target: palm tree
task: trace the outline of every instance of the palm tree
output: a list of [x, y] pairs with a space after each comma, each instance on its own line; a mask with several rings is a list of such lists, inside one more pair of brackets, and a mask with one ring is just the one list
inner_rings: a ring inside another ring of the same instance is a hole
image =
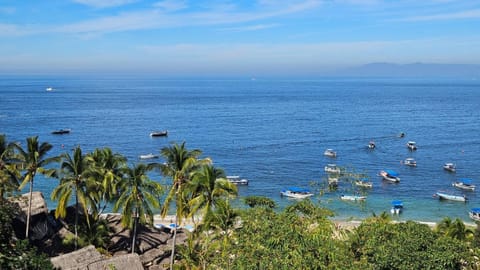
[[6, 137], [4, 134], [0, 134], [0, 201], [3, 200], [6, 193], [16, 190], [18, 187], [19, 172], [16, 167], [14, 161], [14, 154], [11, 145], [7, 145]]
[[469, 237], [471, 237], [475, 234], [473, 230], [466, 227], [462, 220], [461, 220], [457, 218], [453, 221], [448, 217], [446, 217], [438, 224], [436, 229], [438, 233], [442, 234], [449, 237], [458, 239], [459, 240], [464, 240]]
[[73, 151], [73, 156], [67, 153], [62, 155], [61, 172], [61, 179], [59, 184], [53, 191], [51, 195], [52, 200], [59, 200], [55, 213], [56, 218], [60, 217], [64, 218], [66, 215], [66, 211], [73, 191], [75, 195], [75, 221], [74, 225], [75, 231], [75, 249], [77, 249], [78, 237], [78, 217], [79, 205], [83, 209], [87, 222], [89, 225], [88, 211], [88, 207], [95, 206], [95, 204], [89, 195], [90, 191], [88, 187], [89, 176], [92, 174], [92, 168], [93, 160], [87, 155], [83, 155], [80, 146], [77, 146]]
[[[161, 155], [166, 159], [166, 163], [162, 164], [160, 167], [164, 176], [172, 178], [173, 183], [165, 199], [161, 214], [165, 217], [173, 200], [175, 202], [176, 209], [175, 220], [175, 224], [180, 223], [182, 217], [186, 216], [187, 212], [188, 204], [186, 201], [187, 196], [183, 192], [184, 186], [190, 179], [190, 173], [203, 164], [207, 164], [211, 162], [209, 159], [198, 160], [198, 158], [201, 154], [201, 150], [187, 150], [185, 146], [185, 141], [181, 145], [176, 143], [168, 147], [161, 148]], [[172, 246], [172, 251], [170, 261], [170, 269], [172, 270], [174, 261], [176, 240], [176, 229], [174, 232]]]
[[187, 188], [194, 197], [190, 200], [189, 204], [191, 207], [191, 211], [190, 215], [192, 215], [199, 211], [202, 211], [204, 219], [211, 214], [212, 210], [220, 199], [230, 196], [237, 196], [237, 189], [236, 185], [232, 183], [225, 178], [225, 174], [223, 170], [216, 168], [212, 165], [204, 165], [192, 174], [192, 180], [187, 184]]
[[118, 192], [119, 184], [122, 178], [122, 171], [126, 166], [126, 158], [120, 154], [116, 153], [114, 154], [110, 148], [107, 147], [102, 149], [97, 149], [93, 152], [90, 155], [94, 162], [95, 170], [96, 189], [97, 191], [94, 197], [96, 204], [95, 210], [98, 210], [97, 216], [104, 211], [109, 202], [119, 195]]
[[[159, 198], [162, 192], [162, 186], [158, 183], [150, 179], [146, 174], [154, 168], [154, 165], [139, 164], [133, 167], [127, 167], [124, 171], [123, 192], [115, 204], [113, 210], [117, 212], [119, 208], [122, 208], [122, 224], [131, 229], [133, 226], [133, 230], [131, 252], [134, 253], [135, 249], [135, 245], [137, 226], [138, 221], [143, 224], [149, 224], [153, 223], [153, 208], [160, 208]], [[132, 221], [132, 216], [134, 217]]]
[[30, 220], [32, 203], [32, 199], [34, 179], [37, 173], [40, 173], [50, 177], [55, 174], [55, 169], [48, 169], [44, 167], [50, 163], [59, 161], [59, 157], [54, 157], [46, 158], [48, 151], [52, 149], [52, 145], [46, 142], [40, 144], [37, 136], [27, 138], [27, 149], [25, 150], [17, 143], [13, 144], [14, 149], [18, 151], [17, 157], [22, 168], [25, 172], [22, 178], [22, 182], [19, 187], [20, 191], [28, 183], [30, 183], [28, 206], [26, 226], [26, 238], [30, 237], [29, 236]]

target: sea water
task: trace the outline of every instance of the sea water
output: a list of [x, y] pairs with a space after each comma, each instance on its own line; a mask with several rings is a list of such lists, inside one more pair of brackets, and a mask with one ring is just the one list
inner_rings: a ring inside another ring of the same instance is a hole
[[[460, 218], [467, 221], [469, 208], [480, 207], [479, 191], [469, 192], [455, 190], [451, 184], [458, 178], [470, 178], [480, 187], [480, 81], [465, 81], [429, 79], [374, 79], [330, 78], [314, 80], [246, 79], [218, 80], [193, 79], [111, 78], [74, 78], [24, 77], [3, 77], [0, 81], [0, 133], [7, 134], [7, 141], [19, 141], [25, 147], [25, 138], [38, 135], [41, 142], [50, 142], [54, 147], [49, 154], [56, 155], [70, 151], [79, 144], [85, 153], [101, 147], [109, 147], [127, 157], [130, 165], [141, 161], [139, 155], [151, 153], [158, 154], [160, 149], [174, 142], [186, 142], [187, 149], [201, 149], [204, 157], [212, 157], [215, 166], [223, 168], [227, 175], [238, 175], [249, 180], [249, 185], [239, 187], [240, 199], [249, 195], [269, 196], [282, 208], [295, 201], [280, 197], [280, 190], [290, 186], [306, 187], [317, 193], [311, 200], [334, 211], [338, 219], [363, 218], [390, 210], [392, 200], [403, 200], [405, 208], [399, 219], [438, 221], [445, 217]], [[356, 190], [350, 183], [341, 183], [336, 191], [325, 190], [326, 175], [323, 166], [334, 163], [357, 173], [365, 174], [373, 183], [373, 189], [365, 191]], [[35, 181], [34, 189], [43, 192], [49, 207], [54, 209], [57, 203], [50, 200], [50, 193], [59, 181], [39, 176]], [[470, 200], [466, 203], [440, 201], [431, 195], [440, 190], [467, 196]], [[385, 183], [378, 175], [378, 171], [391, 168], [400, 174], [401, 182], [397, 184]], [[357, 194], [367, 195], [366, 203], [345, 202], [339, 199], [341, 194]], [[457, 164], [457, 173], [448, 173], [441, 168], [446, 161]], [[406, 167], [401, 161], [410, 156], [416, 159], [418, 167]], [[151, 138], [149, 133], [158, 130], [168, 130], [168, 137]], [[322, 155], [326, 148], [337, 150], [338, 157], [334, 159]], [[65, 135], [52, 135], [51, 131], [68, 127], [73, 132]], [[410, 140], [417, 142], [418, 150], [413, 152], [407, 150], [406, 143]], [[161, 183], [167, 182], [156, 172], [150, 176]], [[366, 146], [372, 139], [378, 147], [372, 150]], [[404, 137], [397, 136], [402, 132], [406, 133]]]

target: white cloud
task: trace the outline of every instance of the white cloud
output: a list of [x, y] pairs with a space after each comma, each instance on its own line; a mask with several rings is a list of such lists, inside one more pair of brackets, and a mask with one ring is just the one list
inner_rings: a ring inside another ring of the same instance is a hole
[[165, 0], [163, 1], [157, 2], [153, 4], [153, 7], [161, 9], [165, 11], [176, 11], [184, 9], [188, 7], [186, 1], [178, 0]]
[[74, 2], [85, 5], [97, 8], [103, 8], [119, 6], [132, 3], [138, 1], [136, 0], [73, 0]]
[[221, 29], [221, 31], [243, 32], [253, 31], [257, 31], [277, 27], [280, 25], [278, 24], [256, 24], [258, 25], [253, 25], [241, 26], [237, 27], [225, 28]]

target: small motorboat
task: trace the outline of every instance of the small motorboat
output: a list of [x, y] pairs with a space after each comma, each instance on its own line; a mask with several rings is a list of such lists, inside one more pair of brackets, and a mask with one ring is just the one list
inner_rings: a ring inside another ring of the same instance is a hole
[[472, 184], [472, 179], [466, 178], [460, 178], [455, 182], [451, 185], [455, 187], [463, 190], [474, 191], [476, 186]]
[[324, 153], [324, 155], [330, 157], [334, 158], [338, 155], [337, 154], [333, 149], [326, 149]]
[[470, 212], [469, 210], [469, 216], [472, 220], [476, 221], [480, 221], [480, 208], [472, 208]]
[[52, 91], [55, 89], [52, 87], [48, 87], [47, 86], [46, 91]]
[[375, 149], [376, 145], [374, 141], [370, 141], [367, 146], [369, 149]]
[[385, 180], [391, 182], [396, 183], [400, 182], [399, 174], [396, 172], [392, 170], [384, 170], [379, 173], [379, 175]]
[[467, 202], [468, 198], [464, 195], [460, 196], [461, 195], [455, 195], [449, 194], [442, 192], [438, 192], [434, 194], [434, 197], [438, 197], [441, 200], [448, 200], [462, 202]]
[[365, 201], [367, 197], [365, 196], [348, 195], [341, 195], [340, 198], [341, 200], [358, 201]]
[[406, 145], [408, 149], [412, 151], [417, 150], [417, 147], [416, 142], [412, 141], [408, 141]]
[[338, 166], [334, 164], [328, 164], [324, 167], [324, 171], [328, 173], [337, 174], [341, 173], [340, 172], [340, 168], [336, 167]]
[[248, 185], [249, 181], [246, 179], [240, 178], [240, 176], [227, 176], [226, 179], [232, 183], [238, 185]]
[[290, 187], [286, 189], [285, 189], [280, 192], [281, 195], [284, 196], [297, 199], [302, 199], [310, 197], [314, 195], [314, 194], [309, 191], [308, 189], [297, 187]]
[[408, 166], [416, 167], [417, 165], [416, 161], [414, 161], [416, 160], [412, 158], [408, 158], [404, 160], [404, 164]]
[[393, 214], [399, 215], [403, 210], [403, 202], [399, 200], [395, 200], [393, 201], [392, 202], [392, 207], [390, 211], [392, 215]]
[[456, 165], [453, 163], [446, 163], [443, 165], [443, 169], [450, 172], [456, 172]]
[[60, 130], [55, 130], [50, 133], [57, 135], [68, 134], [72, 131], [69, 129], [58, 129]]
[[164, 137], [168, 136], [168, 131], [166, 130], [164, 131], [155, 131], [150, 133], [150, 136], [153, 137]]
[[142, 159], [152, 159], [160, 157], [157, 155], [152, 154], [154, 153], [148, 153], [150, 154], [140, 155], [139, 158]]
[[362, 178], [364, 179], [360, 179], [355, 181], [355, 185], [360, 187], [367, 188], [371, 188], [373, 187], [373, 183], [368, 180], [367, 178]]
[[339, 179], [337, 178], [339, 177], [333, 177], [329, 176], [328, 179], [328, 184], [332, 186], [338, 186]]

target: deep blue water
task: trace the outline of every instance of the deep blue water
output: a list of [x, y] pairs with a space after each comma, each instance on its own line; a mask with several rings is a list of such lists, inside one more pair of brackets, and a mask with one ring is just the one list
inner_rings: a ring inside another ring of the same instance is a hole
[[[468, 220], [468, 209], [480, 206], [478, 191], [465, 193], [470, 199], [468, 203], [443, 202], [431, 197], [439, 189], [463, 194], [450, 185], [454, 180], [461, 177], [471, 178], [480, 188], [480, 81], [372, 79], [270, 80], [189, 80], [36, 78], [17, 77], [0, 79], [0, 133], [6, 134], [9, 141], [24, 141], [28, 136], [38, 135], [41, 140], [55, 145], [52, 154], [58, 154], [80, 145], [86, 152], [105, 145], [127, 157], [131, 163], [139, 162], [138, 155], [157, 151], [170, 143], [186, 141], [188, 149], [199, 148], [229, 175], [239, 175], [250, 180], [249, 187], [239, 187], [240, 196], [261, 195], [271, 197], [283, 207], [293, 201], [280, 197], [279, 192], [282, 188], [295, 185], [315, 189], [327, 179], [323, 169], [327, 163], [334, 163], [368, 175], [374, 184], [366, 203], [362, 204], [339, 201], [339, 195], [354, 193], [350, 185], [341, 184], [338, 191], [316, 196], [312, 199], [335, 211], [339, 218], [363, 217], [389, 210], [391, 199], [404, 200], [405, 210], [400, 219], [438, 221], [446, 216]], [[382, 169], [393, 169], [400, 173], [401, 184], [385, 184], [376, 174]], [[47, 199], [57, 180], [40, 178], [35, 183], [35, 189], [42, 191]], [[150, 138], [150, 131], [168, 129], [169, 138]], [[457, 163], [457, 174], [448, 173], [441, 168], [444, 162]], [[419, 165], [415, 168], [405, 167], [400, 161], [413, 156]], [[326, 148], [334, 148], [339, 155], [334, 160], [322, 155]], [[411, 152], [404, 146], [408, 140], [415, 140], [419, 146], [417, 152]], [[73, 133], [66, 135], [53, 135], [49, 132], [61, 128], [71, 128]], [[373, 152], [366, 149], [369, 140], [375, 140], [377, 147]], [[403, 139], [396, 136], [401, 132], [407, 133]], [[54, 208], [56, 203], [48, 201], [49, 208]], [[48, 86], [54, 87], [54, 91], [46, 92]], [[153, 177], [164, 182], [158, 174]]]

